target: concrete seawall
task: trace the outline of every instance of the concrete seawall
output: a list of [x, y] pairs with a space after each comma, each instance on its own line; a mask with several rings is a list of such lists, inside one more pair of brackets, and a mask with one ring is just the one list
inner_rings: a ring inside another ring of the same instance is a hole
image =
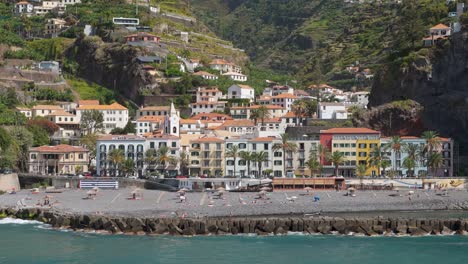
[[20, 185], [19, 181], [18, 176], [17, 174], [0, 174], [0, 191], [10, 191], [14, 188], [16, 190], [20, 190]]
[[0, 218], [9, 217], [31, 220], [37, 220], [49, 224], [55, 228], [66, 228], [77, 231], [96, 231], [102, 233], [116, 234], [155, 235], [167, 234], [176, 236], [181, 235], [191, 236], [196, 235], [254, 234], [261, 235], [267, 235], [272, 234], [279, 235], [291, 232], [298, 232], [306, 234], [341, 234], [346, 235], [350, 234], [370, 236], [381, 235], [409, 235], [413, 236], [430, 235], [449, 235], [453, 234], [468, 235], [468, 219], [424, 219], [390, 218], [377, 217], [373, 218], [349, 218], [316, 216], [308, 217], [235, 217], [190, 219], [172, 218], [161, 218], [115, 217], [99, 215], [86, 215], [64, 214], [48, 210], [36, 209], [0, 209]]

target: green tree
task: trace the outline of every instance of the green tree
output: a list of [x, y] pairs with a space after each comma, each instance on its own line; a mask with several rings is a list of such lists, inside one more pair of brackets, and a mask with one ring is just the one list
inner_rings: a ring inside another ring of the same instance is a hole
[[34, 142], [34, 135], [25, 128], [23, 127], [12, 127], [8, 129], [8, 130], [12, 138], [13, 138], [12, 143], [14, 143], [17, 155], [17, 167], [20, 171], [24, 172], [28, 171], [28, 159], [29, 161], [28, 154], [29, 150]]
[[383, 155], [382, 154], [382, 150], [381, 146], [377, 145], [371, 151], [370, 155], [367, 160], [370, 166], [375, 167], [377, 167], [377, 172], [379, 178], [381, 175], [380, 168], [382, 167], [382, 163], [384, 159]]
[[182, 175], [188, 175], [189, 173], [189, 168], [188, 170], [189, 162], [189, 156], [187, 152], [183, 151], [181, 151], [178, 160], [180, 166], [180, 170]]
[[275, 152], [279, 150], [282, 150], [283, 162], [283, 170], [285, 174], [285, 176], [287, 175], [286, 156], [287, 153], [296, 153], [298, 147], [296, 143], [289, 141], [289, 135], [284, 133], [280, 135], [281, 141], [281, 143], [275, 143], [272, 148], [273, 152]]
[[266, 106], [262, 105], [261, 106], [251, 111], [251, 120], [252, 118], [255, 122], [256, 125], [257, 123], [257, 119], [260, 119], [261, 121], [263, 127], [265, 119], [267, 119], [271, 118], [271, 115], [269, 110]]
[[335, 151], [328, 156], [328, 161], [332, 163], [334, 165], [335, 169], [335, 176], [338, 176], [339, 174], [339, 167], [344, 161], [345, 160], [343, 152]]
[[314, 178], [317, 172], [322, 170], [322, 166], [317, 157], [318, 156], [313, 156], [311, 155], [305, 165], [306, 165], [309, 170], [310, 170], [311, 174], [310, 176]]
[[[387, 146], [386, 144], [386, 149], [388, 149], [392, 151], [394, 153], [395, 161], [401, 156], [401, 152], [403, 148], [404, 145], [402, 139], [398, 136], [394, 136], [390, 138], [390, 141]], [[399, 167], [398, 169], [398, 165], [396, 162], [392, 165], [394, 165], [393, 169], [398, 173]]]
[[441, 144], [441, 142], [437, 132], [433, 131], [426, 131], [422, 133], [421, 137], [426, 141], [425, 145], [423, 149], [423, 154], [426, 158], [426, 165], [427, 171], [428, 173], [430, 168], [429, 164], [429, 160], [430, 156], [434, 153], [440, 148]]
[[292, 106], [292, 112], [295, 114], [296, 118], [296, 125], [298, 125], [301, 121], [303, 116], [305, 115], [307, 108], [306, 104], [304, 100], [295, 100]]
[[365, 164], [358, 164], [356, 167], [356, 174], [358, 177], [360, 181], [361, 189], [363, 188], [363, 179], [366, 175], [367, 167]]
[[113, 176], [121, 176], [120, 172], [120, 168], [125, 159], [125, 156], [123, 150], [119, 149], [114, 149], [110, 151], [108, 155], [108, 159], [111, 164], [111, 167], [113, 171]]
[[135, 134], [136, 132], [135, 124], [130, 120], [129, 120], [126, 125], [123, 129], [123, 133], [126, 134]]
[[427, 165], [430, 170], [433, 177], [436, 177], [437, 173], [437, 171], [443, 164], [443, 158], [441, 153], [434, 152], [428, 155]]
[[414, 175], [414, 169], [416, 165], [416, 161], [415, 160], [408, 157], [405, 157], [403, 161], [402, 166], [403, 168], [407, 169], [407, 174], [408, 176], [413, 177]]
[[42, 128], [38, 126], [26, 126], [27, 130], [29, 131], [34, 135], [33, 139], [33, 146], [38, 146], [49, 145], [50, 141], [47, 131]]
[[136, 170], [136, 168], [135, 163], [133, 159], [125, 159], [122, 165], [121, 170], [123, 172], [126, 177], [133, 174]]
[[90, 168], [93, 160], [95, 160], [96, 156], [96, 146], [98, 137], [96, 133], [90, 133], [86, 135], [83, 135], [81, 138], [81, 145], [87, 149], [88, 151], [89, 149], [88, 162], [88, 168]]
[[147, 170], [151, 171], [154, 170], [154, 166], [155, 166], [158, 160], [157, 157], [157, 151], [154, 149], [148, 149], [145, 153], [145, 162], [147, 165]]
[[390, 167], [391, 165], [391, 164], [390, 160], [386, 159], [383, 159], [381, 162], [380, 166], [382, 169], [383, 175], [386, 175], [386, 169]]
[[239, 149], [237, 145], [232, 145], [231, 147], [226, 150], [225, 155], [226, 158], [232, 158], [234, 162], [234, 175], [235, 177], [237, 173], [236, 168], [237, 158], [238, 158], [240, 154]]
[[258, 169], [258, 175], [257, 175], [260, 179], [266, 173], [266, 169], [265, 172], [262, 172], [262, 167], [263, 163], [268, 161], [268, 153], [264, 151], [260, 151], [258, 152], [253, 153], [253, 160], [256, 164]]
[[240, 151], [239, 153], [239, 157], [246, 162], [247, 166], [247, 173], [249, 177], [251, 172], [250, 167], [252, 160], [253, 162], [254, 157], [254, 153], [253, 153], [249, 151]]
[[168, 147], [166, 146], [161, 146], [157, 151], [157, 161], [158, 165], [163, 167], [161, 171], [165, 171], [166, 170], [168, 165], [172, 165], [177, 164], [177, 159], [174, 157], [170, 155], [170, 151]]
[[97, 110], [85, 110], [87, 111], [83, 111], [81, 118], [81, 128], [84, 134], [96, 133], [100, 133], [104, 131], [104, 118], [102, 113]]

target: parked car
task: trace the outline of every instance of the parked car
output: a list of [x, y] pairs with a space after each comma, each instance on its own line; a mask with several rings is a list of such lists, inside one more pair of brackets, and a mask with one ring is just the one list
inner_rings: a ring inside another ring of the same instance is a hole
[[134, 175], [132, 176], [128, 176], [129, 179], [134, 179], [134, 180], [138, 179], [138, 176]]

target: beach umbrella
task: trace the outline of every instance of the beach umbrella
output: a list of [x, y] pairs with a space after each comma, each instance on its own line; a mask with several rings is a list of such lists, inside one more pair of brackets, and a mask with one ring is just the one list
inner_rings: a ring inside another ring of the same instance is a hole
[[225, 188], [224, 187], [221, 187], [217, 188], [217, 191], [225, 191]]
[[130, 193], [135, 194], [141, 192], [141, 189], [137, 188], [135, 189]]
[[92, 190], [91, 190], [87, 191], [88, 196], [89, 195], [92, 195], [96, 193]]
[[346, 190], [353, 191], [357, 190], [353, 187], [350, 187]]
[[186, 192], [190, 191], [190, 190], [186, 188], [183, 188], [179, 190]]
[[96, 186], [92, 188], [92, 190], [97, 191], [99, 191], [99, 188]]

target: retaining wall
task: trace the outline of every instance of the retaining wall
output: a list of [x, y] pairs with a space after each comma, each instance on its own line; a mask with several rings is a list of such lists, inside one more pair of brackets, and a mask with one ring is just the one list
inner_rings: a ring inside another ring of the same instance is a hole
[[236, 217], [191, 219], [171, 218], [148, 218], [130, 217], [126, 218], [97, 215], [69, 215], [41, 209], [23, 209], [17, 210], [9, 208], [0, 210], [0, 217], [12, 217], [24, 219], [37, 220], [51, 225], [56, 228], [67, 228], [77, 231], [93, 230], [104, 233], [118, 234], [120, 233], [142, 235], [146, 234], [151, 235], [163, 234], [192, 236], [193, 235], [249, 234], [254, 233], [259, 235], [278, 234], [285, 234], [289, 232], [300, 232], [306, 234], [359, 234], [368, 236], [381, 235], [410, 235], [414, 236], [427, 235], [433, 235], [468, 234], [468, 219], [418, 219], [396, 218], [347, 218], [313, 216], [315, 217], [272, 217], [268, 218], [262, 217]]
[[17, 174], [0, 174], [0, 191], [10, 191], [14, 188], [16, 190], [20, 190], [20, 185], [19, 181], [18, 176]]

